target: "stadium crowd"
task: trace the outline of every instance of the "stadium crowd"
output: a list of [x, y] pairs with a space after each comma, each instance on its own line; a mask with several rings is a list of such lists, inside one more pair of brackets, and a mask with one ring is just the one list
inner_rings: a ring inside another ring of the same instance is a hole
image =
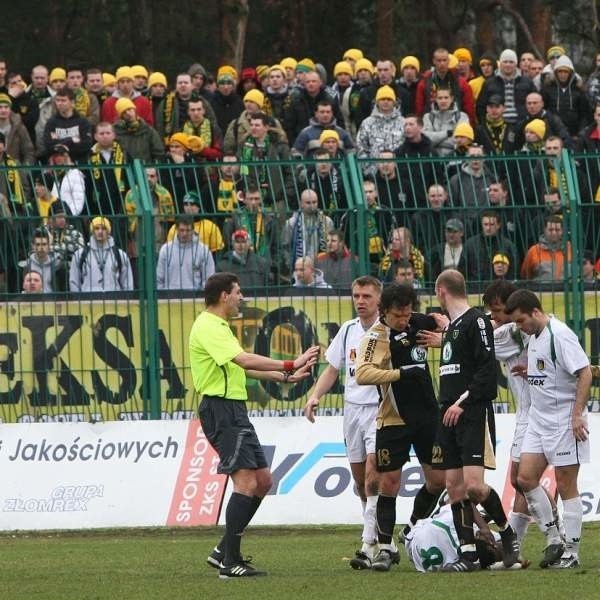
[[347, 49], [329, 80], [323, 66], [310, 59], [283, 58], [275, 64], [237, 69], [222, 64], [213, 75], [197, 62], [168, 81], [166, 75], [139, 65], [119, 67], [113, 75], [96, 68], [34, 66], [30, 73], [20, 72], [0, 57], [0, 199], [4, 233], [0, 256], [3, 288], [8, 292], [31, 291], [31, 271], [41, 274], [41, 292], [133, 290], [138, 254], [136, 212], [137, 191], [122, 168], [133, 159], [143, 160], [154, 206], [158, 289], [199, 290], [214, 271], [236, 271], [245, 287], [285, 284], [294, 287], [348, 289], [356, 270], [357, 235], [351, 235], [352, 212], [339, 164], [347, 154], [356, 153], [362, 167], [367, 243], [371, 273], [386, 282], [408, 280], [417, 287], [434, 280], [444, 268], [457, 268], [470, 281], [488, 282], [496, 278], [562, 281], [572, 259], [563, 218], [566, 181], [556, 159], [564, 149], [589, 155], [578, 168], [584, 257], [582, 271], [586, 284], [597, 285], [597, 202], [600, 198], [600, 164], [595, 156], [600, 142], [600, 53], [596, 58], [596, 68], [586, 79], [578, 73], [562, 46], [548, 48], [545, 63], [527, 51], [520, 56], [508, 48], [496, 56], [486, 51], [476, 60], [468, 48], [434, 50], [430, 67], [414, 56], [405, 56], [397, 65], [390, 59], [368, 60], [359, 49]]

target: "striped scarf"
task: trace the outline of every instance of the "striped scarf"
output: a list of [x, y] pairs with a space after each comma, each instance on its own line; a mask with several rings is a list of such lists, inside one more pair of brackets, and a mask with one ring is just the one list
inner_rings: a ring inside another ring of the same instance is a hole
[[212, 126], [210, 120], [205, 117], [202, 122], [199, 126], [194, 126], [190, 121], [186, 121], [183, 126], [182, 131], [186, 134], [200, 137], [204, 142], [206, 148], [211, 147], [212, 143]]
[[0, 160], [5, 166], [10, 167], [6, 172], [6, 178], [8, 182], [8, 189], [10, 197], [8, 199], [9, 201], [20, 205], [25, 205], [24, 192], [22, 184], [21, 176], [18, 170], [14, 167], [18, 166], [17, 162], [9, 156], [5, 154], [2, 161], [2, 158]]
[[[268, 257], [269, 255], [267, 241], [265, 238], [265, 229], [264, 216], [261, 212], [255, 213], [250, 213], [246, 210], [240, 210], [238, 216], [239, 228], [244, 229], [248, 234], [251, 247], [257, 255]], [[252, 215], [256, 215], [256, 219], [252, 219]]]
[[[123, 149], [118, 142], [114, 141], [111, 150], [111, 164], [120, 165], [125, 165], [125, 157]], [[92, 153], [90, 157], [90, 163], [94, 165], [102, 165], [102, 154], [97, 143], [92, 148]], [[120, 166], [114, 168], [114, 174], [119, 186], [120, 191], [124, 191], [123, 172], [122, 168]], [[100, 180], [102, 176], [102, 170], [95, 167], [92, 171], [93, 178], [96, 180]]]
[[87, 91], [81, 88], [73, 90], [74, 98], [74, 106], [76, 111], [82, 116], [89, 116], [91, 102]]

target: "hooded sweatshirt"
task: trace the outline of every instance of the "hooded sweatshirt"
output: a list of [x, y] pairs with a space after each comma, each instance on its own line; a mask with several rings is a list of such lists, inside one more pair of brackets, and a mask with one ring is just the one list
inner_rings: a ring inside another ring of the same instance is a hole
[[[547, 240], [544, 234], [541, 234], [538, 243], [529, 248], [521, 266], [521, 277], [524, 279], [533, 279], [539, 281], [554, 281], [561, 280], [565, 275], [565, 267], [564, 244], [562, 240], [552, 243]], [[567, 265], [572, 259], [570, 243], [567, 243]]]
[[394, 108], [392, 112], [387, 114], [382, 113], [376, 105], [370, 116], [365, 119], [361, 124], [357, 136], [357, 147], [358, 157], [363, 158], [378, 158], [380, 151], [389, 150], [393, 151], [400, 147], [404, 140], [404, 118], [401, 114], [398, 108]]

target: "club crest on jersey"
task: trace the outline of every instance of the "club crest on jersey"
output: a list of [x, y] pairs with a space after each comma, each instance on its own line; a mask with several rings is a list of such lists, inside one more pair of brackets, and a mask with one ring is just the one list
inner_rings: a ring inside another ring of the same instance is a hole
[[480, 317], [477, 319], [477, 323], [479, 327], [481, 330], [485, 330], [486, 326], [485, 321], [482, 317]]
[[452, 337], [455, 341], [458, 338], [460, 331], [457, 329], [455, 329], [452, 333]]
[[442, 354], [442, 358], [443, 362], [449, 362], [452, 356], [452, 347], [451, 345], [448, 341], [443, 347]]
[[418, 346], [415, 346], [411, 351], [411, 357], [414, 362], [425, 362], [427, 357], [427, 353], [426, 349]]
[[544, 360], [540, 359], [537, 359], [536, 364], [536, 366], [539, 371], [543, 371], [545, 367], [545, 365]]
[[356, 351], [353, 347], [350, 351], [349, 356], [349, 360], [351, 361], [355, 361], [356, 359]]

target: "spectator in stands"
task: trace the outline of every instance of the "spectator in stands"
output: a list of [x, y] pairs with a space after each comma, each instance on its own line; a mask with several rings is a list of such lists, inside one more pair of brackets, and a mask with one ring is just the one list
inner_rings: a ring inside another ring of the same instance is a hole
[[217, 89], [210, 101], [212, 107], [216, 117], [217, 123], [222, 132], [226, 132], [230, 123], [239, 117], [244, 109], [244, 104], [241, 97], [235, 91], [235, 80], [234, 75], [235, 71], [231, 67], [221, 66], [217, 72]]
[[164, 127], [164, 116], [163, 112], [164, 106], [164, 101], [168, 94], [167, 86], [168, 86], [166, 77], [163, 73], [156, 71], [149, 76], [147, 97], [152, 106], [152, 111], [155, 125], [158, 131], [159, 130]]
[[338, 151], [343, 155], [354, 150], [354, 143], [349, 135], [342, 127], [338, 126], [334, 114], [334, 105], [332, 100], [327, 98], [318, 101], [314, 115], [310, 120], [308, 126], [302, 129], [295, 141], [291, 152], [294, 157], [309, 159], [313, 158], [314, 152], [322, 147], [321, 138], [324, 131], [334, 131], [337, 136], [338, 146]]
[[268, 84], [264, 92], [265, 96], [265, 102], [263, 108], [268, 115], [275, 118], [281, 123], [283, 122], [285, 105], [288, 99], [289, 93], [289, 88], [286, 82], [285, 75], [285, 70], [280, 64], [275, 64], [268, 69], [268, 74], [267, 78]]
[[517, 55], [512, 49], [505, 49], [500, 55], [498, 68], [495, 75], [488, 78], [484, 83], [477, 101], [477, 112], [480, 123], [485, 120], [487, 102], [491, 96], [498, 95], [504, 99], [504, 120], [508, 123], [515, 123], [526, 116], [526, 96], [535, 91], [534, 82], [528, 77], [522, 75], [517, 67]]
[[69, 270], [72, 259], [76, 251], [85, 247], [85, 241], [83, 235], [79, 229], [74, 223], [67, 221], [72, 216], [68, 205], [59, 200], [50, 205], [47, 226], [50, 242], [50, 253], [58, 258], [61, 266], [55, 271], [55, 291], [68, 291]]
[[[193, 191], [188, 191], [183, 197], [183, 210], [184, 214], [193, 219], [193, 224], [194, 234], [198, 237], [199, 241], [207, 247], [214, 256], [225, 247], [222, 234], [218, 226], [212, 221], [204, 216], [201, 211], [201, 203], [199, 195]], [[179, 229], [177, 221], [170, 229], [167, 235], [167, 241], [170, 242], [175, 238]]]
[[289, 147], [281, 132], [270, 127], [271, 119], [263, 112], [253, 113], [250, 119], [250, 134], [244, 141], [239, 150], [238, 156], [242, 164], [241, 171], [247, 182], [252, 182], [259, 186], [263, 194], [263, 200], [277, 206], [278, 211], [281, 203], [287, 199], [289, 204], [293, 197], [291, 182], [287, 167], [280, 165], [264, 166], [260, 165], [250, 166], [244, 163], [267, 161], [279, 161], [289, 159], [290, 155]]
[[[411, 207], [424, 207], [426, 203], [426, 191], [428, 186], [437, 181], [436, 165], [430, 161], [420, 161], [409, 164], [398, 164], [398, 176], [401, 181], [401, 186], [408, 199], [412, 200]], [[406, 159], [431, 157], [436, 155], [430, 139], [423, 132], [423, 120], [419, 116], [409, 115], [405, 117], [404, 130], [404, 142], [396, 151], [396, 157]]]
[[573, 144], [568, 130], [558, 115], [550, 112], [545, 109], [542, 95], [537, 92], [532, 92], [527, 95], [525, 103], [526, 112], [525, 116], [518, 121], [516, 125], [516, 137], [515, 144], [517, 148], [521, 148], [524, 143], [526, 125], [531, 121], [535, 119], [540, 119], [545, 122], [546, 127], [545, 131], [547, 137], [559, 136], [567, 147], [571, 148]]
[[437, 246], [443, 241], [446, 222], [450, 216], [447, 210], [448, 198], [448, 194], [444, 187], [440, 184], [432, 184], [428, 189], [427, 195], [428, 201], [427, 210], [415, 211], [411, 216], [411, 230], [415, 232], [415, 242], [417, 246], [422, 248]]
[[[86, 190], [89, 213], [96, 215], [114, 216], [113, 223], [113, 237], [118, 246], [125, 247], [127, 242], [127, 223], [124, 198], [128, 182], [127, 182], [124, 167], [128, 160], [126, 153], [116, 139], [113, 125], [107, 122], [100, 122], [96, 127], [94, 138], [96, 142], [92, 148], [89, 162], [96, 168], [85, 171], [86, 181]], [[113, 168], [98, 168], [105, 165], [113, 165]]]
[[151, 103], [147, 98], [134, 88], [134, 75], [130, 66], [122, 66], [117, 69], [116, 75], [117, 83], [117, 88], [110, 97], [106, 99], [102, 105], [101, 114], [101, 120], [113, 123], [122, 118], [122, 112], [117, 107], [118, 100], [129, 100], [134, 106], [138, 118], [150, 127], [154, 127], [154, 117]]
[[[383, 85], [378, 88], [375, 98], [375, 105], [370, 116], [363, 120], [357, 133], [357, 153], [360, 158], [377, 158], [382, 151], [389, 150], [394, 151], [399, 148], [404, 140], [404, 118], [396, 104], [396, 96], [393, 88], [388, 85]], [[374, 171], [376, 167], [372, 166], [367, 170]]]
[[480, 56], [478, 64], [481, 75], [469, 80], [468, 83], [471, 88], [473, 94], [474, 102], [477, 102], [482, 88], [485, 81], [487, 79], [494, 75], [495, 70], [497, 67], [497, 59], [495, 55], [489, 52], [485, 52]]
[[27, 131], [31, 140], [35, 139], [35, 128], [39, 115], [39, 109], [37, 101], [27, 90], [27, 86], [20, 72], [10, 72], [7, 77], [8, 87], [7, 94], [12, 100], [12, 111], [20, 116], [21, 120]]
[[11, 111], [12, 100], [7, 94], [0, 93], [0, 131], [5, 137], [5, 145], [7, 153], [20, 164], [32, 165], [35, 161], [35, 151], [29, 134], [19, 115]]
[[596, 271], [595, 266], [595, 260], [593, 252], [586, 250], [583, 254], [582, 264], [581, 271], [581, 276], [584, 284], [599, 284], [599, 277]]
[[63, 169], [48, 171], [47, 175], [53, 182], [51, 190], [52, 196], [59, 199], [68, 206], [72, 215], [77, 216], [83, 214], [89, 214], [86, 205], [86, 190], [85, 177], [81, 170], [75, 167], [68, 146], [61, 144], [57, 144], [52, 148], [49, 160], [49, 165], [59, 166]]
[[425, 260], [423, 254], [413, 243], [412, 235], [409, 229], [404, 227], [399, 227], [392, 230], [389, 246], [384, 256], [381, 261], [379, 269], [379, 278], [385, 282], [390, 282], [394, 279], [397, 265], [402, 261], [409, 261], [413, 266], [416, 278], [421, 285], [425, 278]]
[[30, 271], [34, 270], [40, 274], [42, 278], [42, 292], [52, 292], [56, 290], [56, 278], [57, 272], [62, 266], [60, 255], [51, 252], [50, 235], [47, 229], [43, 228], [38, 228], [33, 232], [32, 245], [32, 251], [25, 262], [25, 270]]
[[157, 262], [157, 290], [192, 290], [196, 291], [203, 290], [207, 279], [215, 272], [215, 267], [213, 257], [208, 247], [200, 241], [194, 230], [194, 222], [191, 216], [178, 216], [176, 223], [176, 234], [173, 240], [168, 242], [161, 247]]
[[49, 118], [44, 129], [43, 138], [44, 154], [47, 158], [58, 143], [67, 147], [72, 159], [76, 162], [86, 162], [92, 145], [92, 133], [89, 121], [81, 116], [75, 111], [73, 93], [68, 87], [57, 91], [54, 97], [54, 103], [56, 107], [56, 114]]
[[483, 146], [485, 153], [489, 155], [498, 154], [512, 154], [515, 150], [515, 141], [516, 135], [514, 123], [508, 123], [504, 118], [505, 107], [504, 106], [504, 100], [498, 93], [488, 96], [486, 104], [486, 111], [485, 118], [480, 122], [475, 131], [475, 142]]
[[31, 76], [31, 84], [28, 89], [29, 94], [38, 102], [39, 115], [34, 127], [34, 136], [30, 132], [31, 141], [35, 144], [36, 156], [40, 157], [44, 155], [43, 137], [45, 126], [50, 117], [54, 115], [55, 106], [53, 100], [55, 92], [49, 85], [48, 70], [44, 65], [37, 65], [32, 69]]
[[516, 272], [517, 256], [515, 247], [511, 240], [501, 232], [502, 223], [500, 215], [492, 210], [486, 210], [481, 213], [480, 221], [481, 225], [481, 233], [474, 235], [467, 240], [465, 244], [468, 278], [473, 282], [487, 281], [493, 278], [492, 260], [495, 255], [500, 253], [507, 256], [511, 264], [510, 279], [516, 279]]
[[[90, 97], [94, 97], [98, 103], [99, 109], [102, 104], [110, 95], [104, 87], [102, 72], [100, 68], [91, 68], [86, 70], [86, 76], [85, 87]], [[100, 114], [98, 110], [98, 119]]]
[[229, 219], [233, 211], [238, 207], [239, 199], [245, 188], [244, 183], [240, 175], [240, 168], [236, 154], [225, 153], [222, 159], [222, 164], [218, 169], [218, 173], [217, 177], [209, 179], [204, 185], [201, 192], [201, 198], [203, 202], [203, 211], [215, 214], [215, 219], [218, 225], [222, 228]]
[[530, 73], [530, 66], [532, 62], [535, 58], [534, 54], [530, 52], [523, 52], [519, 59], [519, 68], [523, 76], [526, 76], [531, 78]]
[[285, 259], [285, 264], [294, 270], [297, 259], [305, 257], [316, 259], [317, 255], [327, 250], [327, 235], [334, 227], [332, 219], [319, 209], [317, 193], [312, 190], [308, 189], [301, 192], [300, 207], [285, 223], [282, 236], [282, 247]]
[[267, 260], [261, 256], [259, 256], [252, 250], [248, 232], [242, 228], [233, 232], [231, 236], [231, 249], [224, 254], [217, 264], [217, 271], [234, 273], [239, 277], [240, 284], [244, 289], [249, 288], [264, 287], [270, 283], [270, 266]]
[[189, 66], [187, 73], [190, 75], [194, 93], [202, 96], [207, 99], [212, 98], [212, 93], [208, 90], [206, 86], [208, 82], [208, 74], [206, 68], [201, 64], [196, 62]]
[[345, 125], [348, 129], [350, 122], [350, 97], [352, 89], [354, 70], [353, 65], [346, 61], [340, 61], [335, 64], [333, 74], [335, 81], [331, 89], [337, 101], [343, 116]]
[[[138, 117], [136, 104], [128, 98], [119, 98], [114, 105], [114, 110], [118, 116], [118, 120], [113, 125], [117, 141], [128, 155], [133, 159], [137, 158], [144, 162], [149, 163], [153, 161], [159, 161], [164, 158], [164, 145], [159, 135], [154, 128], [148, 125], [146, 121]], [[110, 99], [105, 102], [103, 108]]]
[[420, 80], [420, 63], [417, 57], [411, 55], [407, 55], [401, 60], [400, 67], [400, 77], [397, 83], [408, 92], [407, 103], [403, 108], [405, 114], [415, 114], [415, 103], [417, 86]]
[[594, 70], [588, 77], [585, 87], [589, 102], [592, 107], [596, 107], [600, 101], [600, 51], [595, 56]]
[[480, 209], [488, 205], [488, 186], [490, 181], [494, 180], [494, 176], [482, 159], [484, 155], [483, 147], [473, 144], [468, 148], [467, 157], [472, 160], [465, 160], [462, 164], [458, 173], [454, 174], [449, 181], [449, 194], [452, 205], [460, 209], [468, 234], [472, 232], [478, 219]]
[[394, 151], [387, 149], [383, 149], [378, 156], [379, 160], [376, 165], [375, 182], [379, 200], [383, 206], [394, 207], [396, 218], [399, 224], [404, 223], [407, 219], [407, 213], [400, 210], [406, 208], [407, 198], [397, 171]]
[[33, 270], [29, 270], [24, 273], [23, 279], [22, 292], [24, 294], [37, 294], [43, 292], [43, 284], [42, 277], [39, 272]]
[[[230, 123], [225, 134], [224, 143], [224, 150], [229, 153], [239, 153], [246, 140], [251, 134], [251, 124], [250, 122], [252, 115], [259, 113], [266, 114], [262, 110], [265, 98], [263, 93], [259, 90], [254, 89], [247, 92], [243, 99], [244, 105], [244, 110], [239, 116]], [[287, 137], [280, 123], [274, 118], [267, 115], [268, 128], [270, 132], [275, 133], [277, 138], [282, 141], [286, 141]]]
[[571, 59], [566, 55], [562, 55], [556, 61], [553, 68], [553, 77], [546, 77], [542, 88], [543, 103], [550, 111], [558, 116], [564, 124], [572, 137], [576, 137], [582, 129], [589, 125], [593, 121], [592, 110], [583, 87], [583, 79], [575, 72]]
[[510, 261], [509, 257], [504, 254], [499, 253], [494, 256], [492, 260], [493, 278], [496, 279], [506, 279], [509, 274], [510, 265]]
[[452, 269], [460, 271], [465, 277], [466, 273], [466, 253], [463, 245], [464, 225], [458, 218], [451, 218], [447, 220], [445, 227], [445, 242], [437, 245], [432, 250], [430, 256], [431, 279], [435, 280], [442, 271], [446, 269]]
[[415, 277], [415, 273], [414, 268], [410, 261], [406, 260], [402, 260], [395, 265], [395, 272], [393, 282], [396, 283], [407, 284], [417, 289], [421, 287], [420, 283]]
[[144, 95], [147, 93], [148, 79], [149, 74], [147, 69], [142, 65], [132, 65], [131, 70], [133, 77], [134, 85], [133, 83], [134, 89]]
[[328, 92], [324, 84], [320, 75], [317, 71], [310, 71], [305, 74], [304, 79], [304, 87], [296, 90], [290, 94], [289, 104], [285, 107], [284, 114], [284, 121], [283, 125], [287, 134], [288, 142], [293, 145], [303, 129], [310, 124], [310, 120], [316, 112], [318, 102], [327, 99], [332, 103], [333, 113], [337, 126], [344, 128], [344, 122], [342, 114], [336, 99], [333, 94]]
[[206, 115], [205, 103], [202, 99], [190, 98], [187, 104], [187, 111], [188, 119], [184, 121], [180, 131], [189, 136], [195, 136], [201, 140], [200, 151], [194, 153], [196, 160], [207, 161], [216, 161], [221, 160], [222, 154], [223, 138], [222, 133], [216, 124], [211, 121]]
[[449, 51], [444, 48], [437, 48], [433, 54], [433, 66], [431, 70], [423, 74], [416, 91], [415, 106], [416, 114], [422, 117], [425, 113], [430, 111], [433, 105], [437, 89], [442, 88], [451, 89], [456, 103], [457, 109], [467, 114], [471, 123], [475, 123], [475, 110], [472, 91], [466, 79], [453, 70], [449, 69]]
[[446, 156], [453, 153], [455, 149], [454, 130], [459, 123], [469, 123], [469, 118], [467, 114], [459, 110], [456, 105], [452, 90], [444, 88], [439, 88], [435, 91], [434, 100], [430, 112], [426, 113], [423, 118], [424, 127], [423, 132], [431, 141], [435, 152], [440, 156]]
[[530, 62], [529, 73], [529, 77], [533, 80], [537, 90], [539, 91], [540, 87], [539, 82], [539, 77], [544, 67], [544, 62], [537, 58]]
[[353, 139], [356, 139], [358, 129], [362, 121], [360, 105], [360, 99], [362, 92], [372, 84], [373, 80], [374, 67], [370, 60], [362, 58], [357, 60], [354, 66], [355, 80], [350, 91], [349, 104], [350, 122], [345, 124], [347, 130]]
[[[344, 212], [348, 207], [347, 201], [340, 171], [338, 165], [331, 162], [331, 157], [329, 153], [325, 148], [321, 148], [314, 153], [313, 158], [317, 161], [310, 173], [308, 176], [308, 187], [316, 192], [325, 211], [338, 224]], [[325, 130], [321, 137], [326, 144], [328, 140], [327, 136], [336, 133]]]
[[[166, 240], [168, 228], [175, 222], [175, 204], [169, 191], [159, 183], [157, 169], [153, 167], [146, 167], [145, 172], [152, 203], [152, 212], [154, 216], [154, 230], [155, 250], [156, 256], [162, 245]], [[126, 211], [129, 216], [129, 235], [128, 254], [134, 266], [138, 255], [137, 240], [137, 223], [140, 212], [139, 206], [138, 189], [132, 188], [125, 197], [125, 205]]]
[[352, 254], [346, 246], [344, 239], [344, 232], [336, 229], [331, 229], [327, 235], [327, 250], [318, 254], [315, 263], [315, 267], [323, 273], [324, 280], [334, 289], [341, 289], [349, 291], [356, 272], [357, 264], [356, 258]]
[[96, 216], [90, 222], [90, 240], [86, 246], [77, 250], [74, 254], [70, 264], [69, 287], [71, 292], [108, 292], [132, 290], [134, 286], [133, 275], [130, 262], [126, 253], [116, 246], [111, 235], [111, 223], [106, 217]]
[[190, 191], [197, 191], [205, 179], [205, 173], [199, 169], [194, 167], [195, 156], [191, 149], [193, 141], [196, 137], [187, 135], [181, 132], [177, 132], [170, 137], [167, 144], [167, 154], [163, 162], [169, 166], [159, 168], [159, 177], [161, 182], [169, 191], [175, 202], [178, 214], [183, 212], [183, 197]]
[[571, 243], [563, 239], [563, 224], [561, 216], [555, 215], [546, 218], [543, 232], [540, 236], [538, 243], [529, 248], [521, 266], [521, 278], [530, 279], [541, 282], [556, 281], [562, 281], [570, 272], [569, 266], [572, 260]]
[[546, 125], [544, 121], [540, 119], [534, 119], [526, 124], [524, 132], [525, 134], [525, 143], [521, 150], [522, 153], [537, 155], [542, 154], [544, 150], [544, 143], [546, 132]]
[[248, 235], [249, 248], [258, 256], [264, 259], [269, 267], [273, 270], [273, 278], [277, 273], [280, 261], [279, 257], [280, 249], [279, 244], [277, 223], [272, 214], [264, 209], [261, 191], [256, 185], [250, 184], [245, 192], [240, 192], [239, 204], [229, 220], [224, 224], [223, 231], [225, 239], [229, 240], [235, 231], [244, 230]]
[[84, 71], [80, 67], [72, 66], [67, 69], [67, 88], [72, 90], [74, 97], [74, 105], [75, 109], [80, 116], [85, 118], [89, 121], [90, 125], [94, 126], [100, 121], [100, 106], [96, 97], [85, 89], [84, 84]]
[[66, 88], [66, 70], [61, 67], [55, 67], [50, 71], [49, 76], [49, 84], [53, 91], [56, 92], [59, 90]]
[[567, 186], [564, 172], [556, 161], [559, 159], [564, 146], [561, 138], [554, 136], [549, 136], [544, 143], [544, 153], [548, 160], [538, 160], [533, 172], [533, 184], [534, 188], [531, 195], [537, 199], [536, 204], [541, 204], [541, 200], [548, 189], [554, 187], [562, 189], [566, 192]]
[[314, 260], [309, 256], [306, 256], [297, 258], [294, 265], [294, 279], [293, 288], [321, 288], [330, 289], [331, 287], [324, 279], [322, 272], [314, 267]]

